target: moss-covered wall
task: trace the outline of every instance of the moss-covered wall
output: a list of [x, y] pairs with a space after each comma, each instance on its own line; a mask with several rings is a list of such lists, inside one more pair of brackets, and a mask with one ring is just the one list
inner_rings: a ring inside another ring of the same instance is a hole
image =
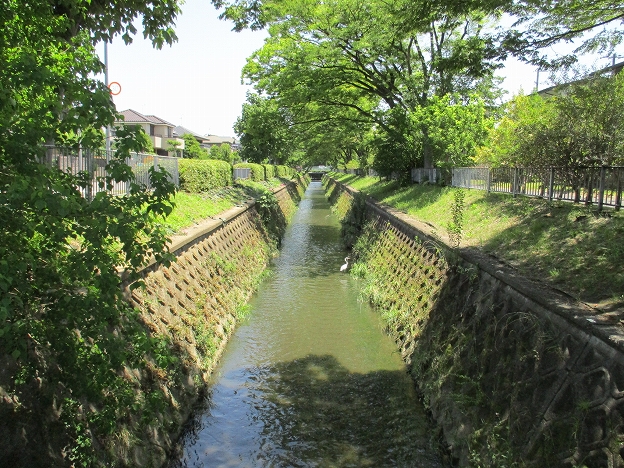
[[[389, 332], [393, 335], [448, 448], [450, 456], [461, 466], [500, 467], [528, 466], [535, 467], [622, 467], [624, 450], [624, 348], [615, 324], [599, 322], [590, 309], [540, 284], [516, 276], [513, 271], [476, 251], [449, 248], [443, 240], [433, 236], [427, 227], [392, 209], [369, 202], [364, 203], [368, 221], [354, 245], [354, 273], [364, 275], [366, 292], [385, 318]], [[329, 195], [347, 225], [362, 216], [353, 212], [353, 199], [360, 196], [326, 180]], [[353, 232], [355, 226], [346, 226], [346, 232]]]

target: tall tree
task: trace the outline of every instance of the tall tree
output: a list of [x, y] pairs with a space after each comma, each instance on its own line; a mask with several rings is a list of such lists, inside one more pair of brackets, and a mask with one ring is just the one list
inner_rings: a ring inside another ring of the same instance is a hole
[[256, 94], [248, 94], [247, 102], [243, 104], [242, 114], [235, 123], [234, 130], [239, 137], [241, 145], [240, 156], [243, 160], [258, 163], [266, 163], [283, 164], [288, 160], [290, 141], [288, 137], [289, 127], [286, 116], [278, 106], [276, 101]]
[[[320, 4], [310, 1], [288, 1], [264, 4], [273, 16], [269, 28], [270, 37], [263, 48], [252, 56], [243, 74], [261, 90], [279, 100], [280, 106], [289, 108], [294, 122], [311, 106], [350, 109], [357, 112], [357, 119], [366, 121], [384, 131], [388, 140], [411, 155], [411, 164], [419, 163], [429, 166], [435, 162], [426, 121], [419, 122], [420, 143], [413, 141], [412, 130], [403, 125], [417, 108], [429, 106], [435, 96], [442, 97], [452, 93], [467, 99], [475, 89], [493, 84], [493, 72], [497, 67], [491, 45], [484, 32], [486, 16], [478, 10], [458, 16], [432, 17], [407, 22], [400, 8], [381, 1], [335, 0]], [[342, 117], [345, 112], [335, 112]]]
[[[599, 53], [605, 55], [612, 55], [616, 46], [622, 43], [624, 36], [624, 31], [621, 26], [624, 21], [624, 7], [621, 2], [610, 0], [598, 0], [590, 2], [579, 0], [551, 0], [544, 2], [538, 2], [531, 0], [522, 0], [513, 2], [505, 8], [514, 20], [514, 25], [498, 35], [502, 45], [501, 50], [503, 54], [510, 53], [522, 59], [546, 69], [572, 65], [577, 62], [579, 55], [586, 53]], [[570, 53], [551, 59], [548, 55], [550, 47], [563, 42], [569, 44], [578, 44]]]

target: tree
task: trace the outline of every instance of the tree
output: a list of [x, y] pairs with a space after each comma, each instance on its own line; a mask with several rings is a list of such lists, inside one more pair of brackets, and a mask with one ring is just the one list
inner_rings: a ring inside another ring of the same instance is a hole
[[[484, 32], [487, 16], [479, 10], [469, 11], [453, 16], [406, 18], [401, 6], [380, 1], [338, 0], [330, 4], [293, 1], [264, 3], [271, 36], [263, 48], [252, 56], [244, 70], [244, 76], [278, 103], [279, 108], [287, 109], [292, 126], [318, 118], [329, 118], [340, 126], [347, 114], [350, 120], [364, 122], [376, 127], [380, 139], [388, 142], [379, 146], [389, 156], [399, 151], [398, 159], [428, 167], [435, 163], [434, 149], [426, 119], [416, 122], [409, 115], [447, 95], [456, 95], [465, 100], [478, 89], [482, 93], [494, 84], [493, 74], [497, 67], [492, 45]], [[490, 92], [481, 96], [489, 106], [497, 96]], [[321, 117], [317, 109], [333, 109]], [[427, 2], [416, 2], [423, 11]], [[418, 135], [418, 141], [414, 139], [414, 129]], [[418, 129], [407, 125], [411, 121]]]
[[265, 163], [284, 164], [288, 158], [289, 150], [289, 127], [286, 117], [275, 100], [262, 97], [257, 94], [247, 94], [247, 102], [243, 104], [242, 114], [237, 120], [234, 126], [234, 130], [239, 137], [241, 146], [240, 157], [244, 160], [257, 163]]
[[224, 143], [220, 145], [213, 145], [210, 149], [209, 157], [212, 159], [222, 160], [232, 164], [234, 163], [234, 160], [237, 155], [233, 152], [229, 144]]
[[537, 95], [515, 97], [508, 105], [507, 113], [490, 135], [490, 145], [481, 151], [481, 159], [496, 165], [500, 164], [536, 166], [552, 166], [574, 168], [585, 166], [615, 165], [623, 163], [624, 137], [624, 76], [611, 77], [597, 77], [561, 87], [559, 95], [545, 100]]
[[[21, 438], [32, 443], [28, 431], [45, 429], [32, 423], [38, 417], [63, 427], [58, 436], [70, 457], [111, 433], [109, 422], [121, 419], [120, 408], [131, 409], [136, 402], [131, 387], [121, 379], [123, 365], [137, 366], [149, 340], [144, 334], [123, 342], [111, 332], [134, 316], [122, 294], [120, 268], [127, 270], [129, 280], [137, 279], [137, 270], [152, 257], [167, 262], [167, 237], [157, 222], [172, 209], [171, 196], [174, 190], [163, 171], [150, 170], [153, 189], [148, 191], [135, 182], [131, 168], [125, 162], [131, 152], [145, 149], [145, 141], [135, 128], [119, 129], [115, 154], [107, 165], [108, 175], [96, 181], [103, 188], [128, 181], [130, 193], [119, 197], [100, 191], [91, 202], [81, 195], [92, 188], [91, 174], [84, 172], [74, 175], [42, 164], [46, 154], [45, 143], [79, 143], [85, 148], [100, 148], [103, 142], [102, 128], [116, 121], [116, 112], [106, 85], [95, 78], [104, 70], [93, 45], [119, 34], [128, 42], [136, 31], [132, 21], [142, 15], [145, 34], [159, 47], [176, 39], [170, 27], [180, 8], [173, 0], [156, 0], [147, 4], [132, 1], [100, 2], [34, 0], [29, 2], [5, 1], [0, 13], [0, 215], [3, 225], [0, 235], [0, 351], [3, 363], [0, 388], [21, 405], [7, 410], [7, 399], [2, 401], [3, 417], [21, 418]], [[44, 405], [53, 401], [62, 408], [65, 425]], [[4, 445], [0, 450], [0, 458], [7, 459], [7, 453], [24, 447]], [[87, 402], [99, 411], [87, 418]], [[54, 464], [47, 460], [30, 466], [50, 466]], [[48, 457], [49, 449], [39, 455]]]
[[[577, 62], [578, 56], [587, 53], [599, 53], [603, 55], [612, 55], [617, 45], [622, 43], [624, 32], [620, 26], [624, 20], [624, 8], [621, 3], [610, 0], [599, 0], [588, 2], [577, 0], [538, 2], [524, 0], [511, 3], [505, 6], [505, 10], [515, 19], [514, 25], [499, 35], [503, 57], [508, 53], [546, 69], [572, 65]], [[561, 42], [579, 44], [572, 52], [552, 60], [547, 56], [550, 47]]]
[[192, 134], [187, 133], [182, 135], [185, 145], [182, 155], [183, 158], [196, 158], [196, 159], [204, 157], [207, 155], [207, 150], [201, 147], [199, 143], [196, 139]]
[[170, 153], [174, 153], [174, 157], [179, 157], [180, 153], [180, 147], [182, 144], [179, 140], [175, 139], [168, 139], [167, 142], [167, 151]]

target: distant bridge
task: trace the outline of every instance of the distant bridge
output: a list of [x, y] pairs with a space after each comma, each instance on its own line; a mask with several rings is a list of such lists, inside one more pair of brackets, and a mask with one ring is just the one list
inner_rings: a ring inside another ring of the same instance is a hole
[[308, 176], [309, 175], [311, 180], [314, 181], [321, 181], [326, 172], [316, 171], [314, 172], [308, 172]]

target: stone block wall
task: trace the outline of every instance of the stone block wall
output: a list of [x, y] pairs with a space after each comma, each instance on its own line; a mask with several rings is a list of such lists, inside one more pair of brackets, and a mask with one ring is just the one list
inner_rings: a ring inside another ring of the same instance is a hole
[[[460, 466], [504, 467], [624, 467], [624, 354], [620, 330], [588, 308], [537, 282], [516, 276], [512, 270], [477, 251], [449, 248], [445, 240], [433, 235], [428, 227], [395, 210], [367, 200], [368, 223], [353, 251], [365, 273], [365, 291], [382, 314], [439, 429], [439, 435], [451, 459]], [[346, 205], [357, 193], [329, 182], [328, 189], [338, 205]]]

